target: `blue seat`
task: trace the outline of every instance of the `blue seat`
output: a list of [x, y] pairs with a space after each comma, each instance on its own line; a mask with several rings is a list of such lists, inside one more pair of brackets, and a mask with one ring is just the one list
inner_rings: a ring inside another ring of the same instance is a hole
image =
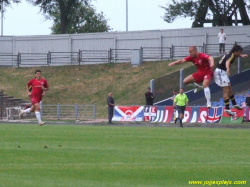
[[239, 95], [238, 99], [243, 100], [244, 98], [244, 96], [243, 95]]
[[224, 106], [224, 102], [219, 102], [219, 104], [218, 102], [219, 106]]
[[216, 102], [212, 102], [212, 106], [215, 107], [219, 106], [218, 105], [218, 103]]
[[221, 98], [219, 99], [219, 103], [222, 102], [224, 102], [224, 100], [225, 99]]

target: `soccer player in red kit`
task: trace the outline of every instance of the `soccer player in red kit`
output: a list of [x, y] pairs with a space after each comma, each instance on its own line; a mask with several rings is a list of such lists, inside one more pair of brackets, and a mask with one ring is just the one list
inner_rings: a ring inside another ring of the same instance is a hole
[[[39, 125], [43, 125], [46, 123], [41, 120], [40, 108], [40, 104], [39, 104], [42, 99], [42, 97], [44, 93], [44, 91], [48, 91], [49, 87], [49, 86], [46, 79], [41, 78], [41, 70], [36, 70], [35, 73], [35, 78], [30, 80], [27, 84], [27, 93], [30, 98], [32, 105], [32, 107], [27, 109], [23, 110], [20, 111], [19, 116], [20, 117], [25, 113], [35, 112], [36, 117]], [[32, 86], [32, 90], [30, 93], [30, 86]]]
[[[183, 80], [184, 84], [187, 84], [194, 83], [194, 84], [196, 88], [194, 91], [195, 94], [199, 89], [204, 89], [204, 93], [207, 100], [207, 107], [210, 108], [211, 106], [211, 95], [209, 87], [210, 82], [211, 82], [213, 77], [213, 73], [212, 69], [214, 66], [214, 59], [210, 56], [206, 54], [198, 52], [196, 46], [190, 46], [189, 49], [189, 56], [183, 59], [178, 60], [169, 64], [168, 66], [172, 66], [177, 64], [181, 64], [187, 62], [193, 62], [193, 63], [197, 68], [197, 72], [190, 75]], [[201, 83], [202, 81], [203, 85], [203, 87], [196, 83]]]

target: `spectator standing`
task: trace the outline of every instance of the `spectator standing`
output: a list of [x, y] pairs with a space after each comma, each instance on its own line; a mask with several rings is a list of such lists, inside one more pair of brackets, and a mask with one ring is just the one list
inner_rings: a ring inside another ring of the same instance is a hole
[[146, 105], [148, 105], [152, 106], [153, 104], [154, 97], [152, 91], [151, 93], [151, 89], [149, 86], [146, 93], [145, 92]]
[[[184, 116], [184, 112], [186, 108], [186, 107], [188, 104], [188, 98], [186, 94], [184, 92], [183, 88], [180, 88], [179, 93], [175, 98], [174, 101], [174, 105], [176, 106], [178, 113], [180, 122], [180, 126], [183, 127], [182, 122], [182, 120]], [[177, 120], [177, 119], [176, 117], [175, 124]]]
[[219, 48], [220, 54], [222, 54], [222, 50], [224, 55], [225, 53], [225, 47], [226, 33], [225, 35], [223, 28], [222, 30], [221, 28], [220, 33], [218, 33], [219, 43]]
[[108, 108], [108, 116], [109, 124], [113, 124], [112, 121], [113, 116], [113, 112], [115, 104], [115, 102], [112, 96], [112, 93], [109, 93], [108, 96], [107, 100]]

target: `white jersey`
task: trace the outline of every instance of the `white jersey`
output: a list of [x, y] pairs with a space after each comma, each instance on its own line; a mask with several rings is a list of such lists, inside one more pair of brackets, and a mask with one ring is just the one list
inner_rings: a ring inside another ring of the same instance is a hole
[[224, 33], [220, 33], [222, 32], [218, 33], [219, 43], [225, 43], [226, 38], [226, 34], [223, 32]]

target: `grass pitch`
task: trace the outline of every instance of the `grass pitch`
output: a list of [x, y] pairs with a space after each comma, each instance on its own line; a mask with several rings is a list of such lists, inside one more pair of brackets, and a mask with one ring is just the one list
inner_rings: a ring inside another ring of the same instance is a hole
[[[250, 164], [250, 149], [249, 145], [250, 139], [250, 129], [186, 128], [144, 127], [98, 126], [56, 125], [46, 125], [41, 127], [36, 125], [20, 124], [0, 124], [0, 186], [7, 187], [72, 187], [145, 187], [190, 186], [189, 181], [220, 181], [224, 180], [235, 181], [246, 181], [246, 185], [238, 185], [241, 186], [249, 186], [250, 182], [250, 176], [249, 172]], [[193, 185], [196, 186], [205, 186], [203, 185]]]

